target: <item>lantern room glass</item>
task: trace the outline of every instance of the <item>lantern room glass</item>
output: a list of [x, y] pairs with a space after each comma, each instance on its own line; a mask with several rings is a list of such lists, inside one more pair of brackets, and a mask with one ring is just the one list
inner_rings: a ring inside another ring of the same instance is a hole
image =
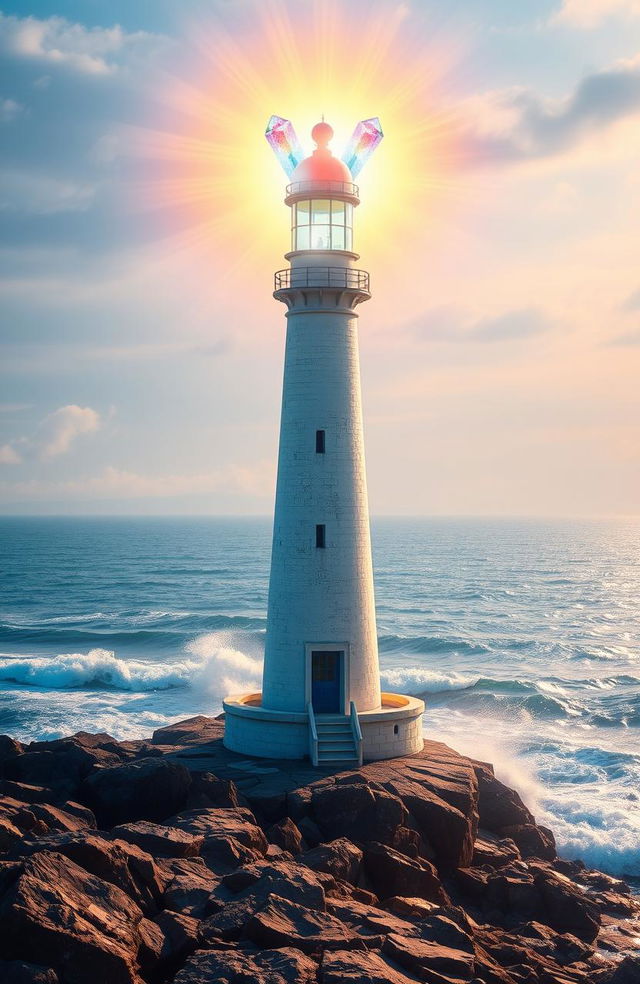
[[298, 202], [292, 206], [292, 250], [353, 250], [353, 204], [326, 199], [318, 199]]

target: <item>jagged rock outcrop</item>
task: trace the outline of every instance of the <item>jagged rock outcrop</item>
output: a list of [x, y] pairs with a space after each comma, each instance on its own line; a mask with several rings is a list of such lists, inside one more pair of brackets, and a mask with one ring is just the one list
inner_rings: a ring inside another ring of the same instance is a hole
[[558, 857], [552, 832], [538, 825], [518, 794], [499, 781], [488, 764], [474, 762], [435, 742], [426, 742], [423, 754], [327, 774], [300, 763], [252, 762], [224, 750], [222, 721], [199, 717], [156, 731], [149, 741], [117, 742], [108, 735], [80, 735], [26, 746], [0, 735], [0, 980], [9, 984], [263, 984], [416, 984], [635, 984], [640, 978], [640, 906], [624, 882]]

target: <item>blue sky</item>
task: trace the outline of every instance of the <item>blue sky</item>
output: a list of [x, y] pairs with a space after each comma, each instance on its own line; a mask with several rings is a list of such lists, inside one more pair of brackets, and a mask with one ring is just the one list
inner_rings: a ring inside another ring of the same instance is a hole
[[[371, 506], [377, 514], [636, 514], [640, 489], [639, 439], [640, 299], [639, 245], [640, 3], [635, 0], [471, 0], [380, 2], [377, 11], [401, 12], [426, 62], [438, 48], [453, 52], [438, 90], [446, 112], [464, 120], [469, 157], [448, 181], [435, 230], [402, 243], [388, 256], [361, 241], [362, 265], [371, 267], [377, 292], [361, 314], [363, 378]], [[129, 153], [129, 135], [158, 125], [154, 88], [187, 77], [194, 39], [209, 32], [214, 61], [218, 32], [226, 32], [242, 50], [257, 0], [78, 2], [0, 3], [0, 223], [2, 338], [0, 413], [0, 510], [10, 513], [268, 513], [272, 509], [284, 332], [283, 312], [270, 296], [270, 274], [281, 265], [287, 242], [243, 271], [252, 280], [246, 292], [233, 290], [219, 253], [203, 275], [203, 259], [172, 240], [161, 211], [138, 208], [135, 198], [145, 173]], [[278, 5], [303, 20], [318, 4], [297, 1]], [[396, 254], [406, 255], [405, 269], [424, 272], [408, 282]], [[279, 112], [266, 95], [264, 116]], [[399, 34], [396, 59], [404, 58]]]

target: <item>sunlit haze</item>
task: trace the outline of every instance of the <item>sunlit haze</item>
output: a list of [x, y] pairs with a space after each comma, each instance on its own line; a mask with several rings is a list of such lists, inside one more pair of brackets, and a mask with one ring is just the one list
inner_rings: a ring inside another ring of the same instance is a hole
[[359, 266], [371, 273], [373, 299], [359, 309], [370, 504], [373, 514], [612, 515], [637, 514], [640, 489], [640, 321], [639, 224], [640, 16], [637, 3], [620, 1], [524, 0], [520, 3], [404, 0], [150, 2], [14, 1], [0, 13], [0, 47], [5, 65], [0, 92], [0, 127], [4, 137], [1, 301], [4, 313], [0, 433], [0, 510], [11, 513], [271, 513], [273, 500], [285, 325], [284, 310], [271, 296], [273, 276], [289, 247], [290, 215], [283, 201], [286, 179], [263, 134], [272, 113], [291, 119], [307, 154], [312, 150], [311, 128], [323, 115], [336, 132], [331, 149], [339, 156], [358, 120], [378, 116], [386, 136], [357, 179], [361, 192], [354, 233]]

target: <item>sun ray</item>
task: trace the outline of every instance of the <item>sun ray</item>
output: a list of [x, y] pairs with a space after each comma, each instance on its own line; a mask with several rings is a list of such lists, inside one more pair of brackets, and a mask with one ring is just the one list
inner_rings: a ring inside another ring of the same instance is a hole
[[149, 127], [128, 128], [128, 141], [139, 162], [131, 193], [140, 206], [164, 218], [167, 234], [180, 237], [183, 247], [210, 257], [233, 255], [236, 269], [251, 261], [270, 268], [286, 244], [287, 214], [282, 207], [283, 177], [264, 140], [264, 127], [274, 112], [292, 120], [306, 152], [310, 152], [309, 130], [324, 112], [335, 130], [334, 153], [341, 154], [358, 120], [379, 115], [386, 138], [361, 177], [363, 205], [358, 218], [358, 243], [371, 257], [395, 262], [398, 242], [418, 228], [424, 236], [456, 179], [457, 135], [455, 115], [447, 109], [441, 89], [455, 62], [454, 48], [443, 43], [419, 49], [412, 35], [411, 10], [406, 4], [352, 2], [348, 6], [329, 0], [292, 7], [275, 0], [256, 6], [257, 16], [236, 36], [216, 20], [205, 19], [189, 26], [189, 58], [172, 74], [150, 82], [155, 107]]

